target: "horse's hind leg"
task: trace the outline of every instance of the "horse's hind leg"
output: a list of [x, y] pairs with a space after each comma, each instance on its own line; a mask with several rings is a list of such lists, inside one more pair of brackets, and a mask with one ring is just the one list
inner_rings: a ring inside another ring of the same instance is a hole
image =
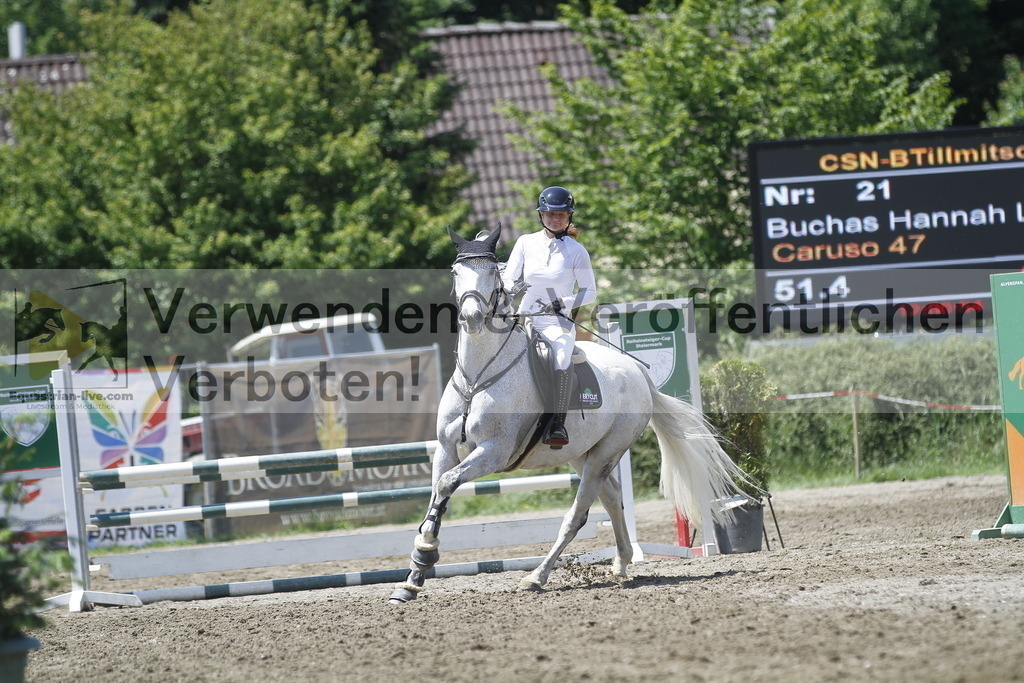
[[106, 356], [104, 357], [114, 376], [114, 381], [116, 381], [118, 377], [118, 372], [114, 364], [113, 360], [111, 356]]
[[564, 517], [556, 542], [539, 566], [530, 574], [522, 579], [519, 584], [521, 590], [540, 590], [547, 581], [551, 571], [562, 553], [586, 522], [590, 508], [596, 499], [607, 475], [607, 470], [600, 467], [584, 466], [576, 496], [572, 505]]
[[633, 555], [633, 549], [624, 513], [620, 482], [613, 476], [609, 476], [602, 486], [599, 496], [602, 504], [609, 516], [612, 524], [616, 547], [616, 555], [612, 565], [612, 573], [616, 576], [627, 577], [627, 567], [631, 563]]

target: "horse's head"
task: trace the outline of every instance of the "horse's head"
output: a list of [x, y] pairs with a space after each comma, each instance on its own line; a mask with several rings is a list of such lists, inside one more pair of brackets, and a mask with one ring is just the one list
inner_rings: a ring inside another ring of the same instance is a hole
[[92, 323], [88, 322], [80, 322], [79, 324], [81, 329], [80, 332], [80, 342], [86, 342], [94, 338], [94, 336], [91, 330]]
[[56, 325], [57, 329], [62, 331], [66, 329], [65, 321], [64, 321], [62, 313], [63, 308], [58, 308], [54, 309], [47, 309], [53, 311], [50, 320]]
[[501, 231], [500, 222], [495, 230], [483, 239], [465, 240], [448, 228], [449, 234], [458, 251], [458, 255], [453, 265], [454, 289], [459, 311], [459, 323], [468, 334], [475, 336], [481, 333], [487, 318], [494, 315], [502, 304], [501, 297], [503, 290], [500, 275], [498, 271], [495, 250]]

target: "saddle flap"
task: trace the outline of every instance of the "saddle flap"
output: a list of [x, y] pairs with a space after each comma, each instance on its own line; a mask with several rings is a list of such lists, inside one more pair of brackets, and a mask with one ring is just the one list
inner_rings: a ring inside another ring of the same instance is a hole
[[[575, 388], [570, 403], [570, 408], [589, 409], [601, 408], [602, 402], [601, 388], [592, 366], [588, 361], [584, 361], [572, 366], [575, 370]], [[578, 405], [573, 404], [578, 400]]]
[[[601, 390], [595, 372], [580, 349], [578, 354], [574, 352], [570, 368], [573, 372], [569, 406], [569, 410], [593, 409], [600, 408], [602, 404]], [[554, 370], [553, 352], [550, 343], [534, 332], [531, 336], [531, 347], [528, 356], [532, 377], [539, 394], [547, 400], [554, 392]]]

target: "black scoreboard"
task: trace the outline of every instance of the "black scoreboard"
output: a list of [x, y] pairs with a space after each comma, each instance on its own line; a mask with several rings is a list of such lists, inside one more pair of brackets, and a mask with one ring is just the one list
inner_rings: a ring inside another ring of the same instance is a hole
[[759, 306], [811, 310], [819, 317], [840, 306], [844, 310], [901, 305], [902, 309], [969, 304], [990, 306], [989, 274], [1024, 268], [1024, 127], [1012, 127], [752, 143], [749, 148], [751, 197]]

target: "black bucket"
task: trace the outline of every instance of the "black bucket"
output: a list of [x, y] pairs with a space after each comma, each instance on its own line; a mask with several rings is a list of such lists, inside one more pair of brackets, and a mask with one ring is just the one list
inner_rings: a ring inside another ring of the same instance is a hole
[[755, 552], [761, 550], [764, 531], [764, 507], [762, 503], [740, 496], [718, 501], [724, 513], [724, 521], [715, 523], [715, 533], [720, 553], [729, 554]]

